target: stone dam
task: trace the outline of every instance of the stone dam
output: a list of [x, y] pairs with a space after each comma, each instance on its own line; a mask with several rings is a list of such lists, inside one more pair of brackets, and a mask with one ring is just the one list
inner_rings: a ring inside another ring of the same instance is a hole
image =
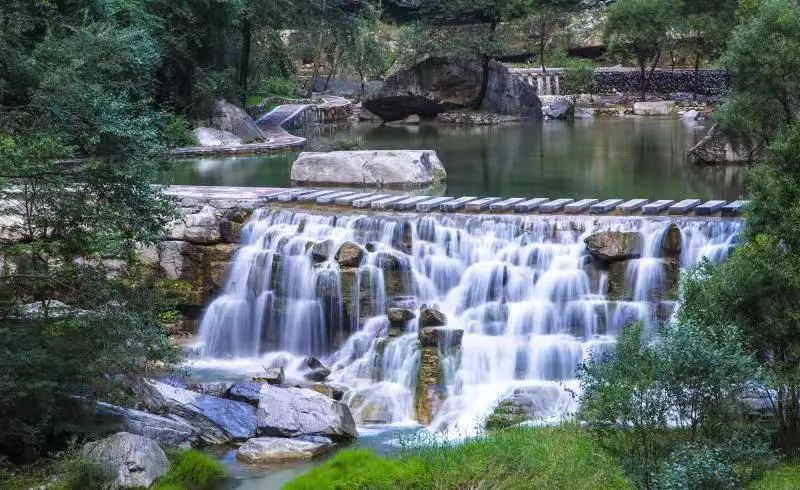
[[[703, 259], [722, 261], [735, 245], [743, 222], [735, 216], [745, 203], [637, 200], [633, 202], [533, 198], [453, 198], [394, 195], [339, 190], [195, 188], [171, 188], [167, 191], [178, 198], [183, 214], [157, 246], [141, 251], [142, 263], [186, 284], [185, 329], [195, 334], [189, 363], [194, 372], [224, 373], [225, 379], [248, 379], [267, 369], [282, 367], [288, 380], [341, 398], [349, 405], [358, 425], [419, 423], [435, 430], [446, 428], [469, 434], [501, 402], [513, 403], [527, 420], [554, 421], [575, 409], [570, 390], [578, 389], [576, 374], [580, 362], [613, 349], [620, 329], [630, 321], [642, 321], [651, 335], [674, 314], [681, 272]], [[318, 360], [322, 366], [309, 366], [309, 356]]]

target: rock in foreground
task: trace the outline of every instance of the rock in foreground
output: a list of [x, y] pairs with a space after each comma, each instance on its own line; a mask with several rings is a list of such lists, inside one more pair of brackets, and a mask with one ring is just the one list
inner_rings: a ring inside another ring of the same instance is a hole
[[446, 179], [446, 170], [433, 150], [371, 150], [364, 151], [303, 152], [293, 164], [291, 171], [291, 181], [300, 184], [325, 184], [406, 187], [425, 186], [442, 182]]
[[[370, 96], [362, 105], [385, 121], [403, 120], [412, 115], [417, 115], [423, 118], [433, 118], [443, 112], [472, 107], [480, 92], [484, 69], [480, 60], [451, 59], [434, 57], [425, 60], [410, 68], [398, 71], [389, 76], [380, 90]], [[531, 118], [541, 118], [541, 104], [533, 88], [512, 73], [501, 63], [490, 61], [487, 90], [479, 110], [493, 113]]]
[[300, 388], [279, 388], [263, 385], [257, 415], [258, 435], [285, 437], [295, 437], [305, 435], [314, 435], [330, 437], [335, 440], [345, 440], [357, 437], [355, 422], [347, 405], [312, 390]]
[[145, 412], [117, 406], [102, 402], [97, 402], [97, 411], [99, 416], [112, 418], [112, 423], [118, 423], [127, 432], [151, 439], [168, 446], [179, 446], [194, 443], [197, 439], [198, 435], [194, 428], [184, 422]]
[[588, 252], [593, 256], [604, 261], [619, 261], [637, 258], [641, 255], [642, 241], [641, 233], [635, 232], [610, 231], [603, 231], [592, 234], [585, 239]]
[[328, 451], [335, 446], [330, 438], [318, 436], [304, 436], [295, 438], [286, 438], [270, 437], [254, 438], [247, 441], [240, 447], [237, 453], [237, 459], [250, 463], [267, 463], [306, 460], [312, 459]]
[[167, 473], [169, 462], [164, 452], [155, 441], [141, 436], [125, 432], [121, 432], [104, 439], [86, 444], [82, 450], [83, 456], [88, 460], [97, 464], [115, 476], [115, 482], [111, 485], [115, 488], [147, 488], [158, 478]]

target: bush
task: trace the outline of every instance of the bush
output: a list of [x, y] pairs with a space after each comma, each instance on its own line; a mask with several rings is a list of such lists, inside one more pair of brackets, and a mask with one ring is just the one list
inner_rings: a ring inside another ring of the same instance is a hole
[[186, 450], [178, 453], [173, 460], [167, 473], [163, 478], [159, 479], [155, 487], [158, 490], [173, 490], [177, 489], [196, 490], [204, 490], [218, 488], [227, 478], [227, 469], [223, 464], [209, 456], [197, 450]]
[[613, 489], [632, 488], [614, 460], [573, 423], [557, 427], [541, 428], [514, 427], [494, 432], [485, 437], [475, 438], [462, 443], [440, 442], [429, 445], [404, 449], [397, 459], [381, 458], [366, 450], [344, 450], [319, 467], [290, 482], [285, 489], [385, 489], [392, 488], [415, 489], [440, 488], [530, 488]]
[[794, 460], [792, 461], [787, 461], [768, 471], [759, 479], [750, 484], [748, 488], [752, 490], [793, 490], [797, 488], [800, 481], [800, 461]]
[[192, 133], [192, 125], [184, 116], [173, 114], [168, 114], [165, 118], [162, 127], [162, 135], [166, 145], [171, 148], [193, 146], [198, 144], [197, 140]]
[[339, 151], [349, 151], [362, 150], [366, 148], [365, 140], [361, 137], [355, 136], [353, 137], [340, 137], [334, 140], [333, 145], [333, 149]]
[[114, 481], [114, 475], [102, 467], [92, 462], [87, 461], [79, 457], [68, 458], [62, 465], [62, 470], [59, 482], [55, 488], [66, 490], [103, 490], [108, 488], [110, 482]]

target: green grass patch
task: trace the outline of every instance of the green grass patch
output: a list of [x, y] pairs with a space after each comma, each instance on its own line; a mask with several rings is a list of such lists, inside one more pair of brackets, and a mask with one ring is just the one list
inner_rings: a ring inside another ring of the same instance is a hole
[[769, 470], [759, 479], [751, 483], [748, 487], [751, 490], [792, 490], [800, 488], [800, 460], [791, 460], [783, 463]]
[[322, 465], [288, 483], [285, 488], [296, 490], [325, 489], [381, 489], [398, 488], [411, 489], [468, 488], [472, 489], [487, 488], [497, 489], [550, 488], [591, 489], [602, 488], [607, 490], [632, 488], [616, 461], [587, 435], [571, 423], [557, 427], [539, 428], [513, 427], [491, 433], [487, 436], [462, 443], [440, 443], [429, 446], [403, 450], [398, 458], [383, 458], [364, 450], [344, 450]]
[[227, 468], [220, 462], [209, 456], [197, 450], [185, 450], [177, 453], [172, 460], [170, 467], [166, 475], [158, 480], [154, 488], [158, 490], [207, 490], [219, 488], [228, 476]]

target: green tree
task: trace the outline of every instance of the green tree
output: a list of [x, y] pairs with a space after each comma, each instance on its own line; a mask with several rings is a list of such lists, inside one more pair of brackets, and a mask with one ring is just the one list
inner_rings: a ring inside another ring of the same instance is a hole
[[535, 44], [538, 54], [538, 58], [542, 71], [546, 72], [545, 53], [557, 33], [566, 26], [570, 14], [578, 10], [582, 2], [578, 0], [524, 0], [517, 2], [517, 8], [521, 9], [520, 16], [524, 18], [523, 22], [526, 27], [530, 38]]
[[668, 32], [674, 22], [674, 18], [679, 6], [675, 0], [618, 0], [609, 7], [604, 32], [605, 41], [610, 52], [623, 57], [633, 56], [640, 72], [640, 81], [641, 99], [645, 100], [653, 74], [658, 64], [667, 41]]
[[582, 94], [589, 94], [591, 96], [595, 87], [595, 64], [589, 60], [577, 58], [567, 58], [563, 61], [564, 73], [569, 92], [571, 93], [573, 105], [577, 104], [577, 98]]
[[378, 36], [379, 27], [378, 12], [370, 7], [366, 7], [361, 13], [351, 32], [347, 33], [343, 42], [340, 46], [342, 62], [345, 67], [351, 69], [358, 75], [362, 94], [366, 94], [365, 83], [368, 76], [373, 76], [385, 73], [391, 64], [390, 53], [386, 46]]

